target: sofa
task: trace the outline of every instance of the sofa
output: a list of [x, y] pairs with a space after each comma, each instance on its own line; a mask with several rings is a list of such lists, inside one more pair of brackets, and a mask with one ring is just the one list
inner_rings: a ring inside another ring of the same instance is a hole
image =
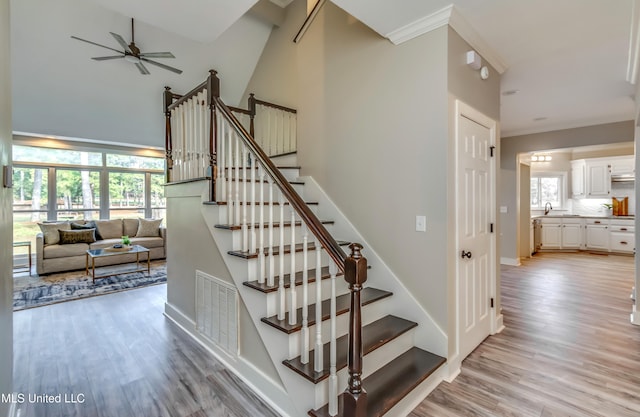
[[[90, 249], [97, 249], [111, 247], [115, 244], [122, 243], [122, 236], [129, 236], [132, 245], [140, 245], [150, 250], [149, 255], [152, 260], [166, 258], [166, 228], [160, 226], [161, 220], [147, 219], [111, 219], [109, 220], [52, 222], [40, 223], [41, 232], [36, 235], [36, 271], [38, 275], [48, 274], [56, 272], [84, 269], [86, 265], [86, 251]], [[119, 256], [112, 256], [96, 259], [96, 266], [102, 266], [125, 263], [135, 262], [136, 254], [123, 254]], [[139, 259], [146, 260], [146, 256], [142, 254]]]

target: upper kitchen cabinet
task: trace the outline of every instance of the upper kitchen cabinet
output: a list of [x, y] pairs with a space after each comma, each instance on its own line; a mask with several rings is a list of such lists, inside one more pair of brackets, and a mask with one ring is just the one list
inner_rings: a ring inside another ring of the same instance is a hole
[[572, 198], [584, 198], [586, 195], [586, 165], [585, 160], [575, 160], [571, 162], [571, 180]]
[[610, 161], [606, 159], [595, 158], [586, 160], [586, 194], [588, 197], [597, 198], [610, 197], [611, 191], [611, 168]]
[[633, 156], [626, 157], [612, 158], [610, 162], [611, 162], [611, 176], [626, 176], [633, 177], [635, 170], [635, 160]]

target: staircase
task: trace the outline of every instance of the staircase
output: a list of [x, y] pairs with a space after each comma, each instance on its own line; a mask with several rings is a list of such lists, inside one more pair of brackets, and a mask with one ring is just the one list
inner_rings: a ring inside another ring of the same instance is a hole
[[[445, 359], [428, 350], [446, 351], [446, 337], [375, 253], [354, 242], [363, 242], [362, 238], [313, 180], [299, 176], [300, 167], [283, 165], [278, 168], [259, 148], [226, 106], [215, 96], [216, 120], [210, 123], [218, 129], [216, 175], [210, 194], [215, 200], [203, 196], [202, 214], [230, 272], [287, 392], [300, 415], [307, 413], [311, 416], [360, 416], [405, 415], [443, 379]], [[427, 340], [435, 334], [437, 342]]]

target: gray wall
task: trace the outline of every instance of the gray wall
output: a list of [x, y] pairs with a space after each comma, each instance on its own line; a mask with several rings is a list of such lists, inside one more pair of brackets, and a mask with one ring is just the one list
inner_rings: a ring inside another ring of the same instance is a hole
[[502, 258], [517, 259], [518, 255], [518, 244], [517, 237], [518, 219], [517, 206], [518, 202], [517, 185], [518, 154], [524, 152], [558, 149], [591, 145], [608, 144], [633, 141], [634, 135], [634, 125], [633, 121], [620, 122], [547, 132], [519, 136], [505, 137], [501, 138], [501, 180], [499, 205], [508, 207], [508, 213], [500, 213], [501, 231], [501, 238], [500, 249]]
[[[298, 50], [299, 112], [299, 162], [303, 168], [303, 174], [313, 176], [443, 330], [448, 328], [447, 246], [449, 241], [447, 200], [448, 108], [447, 79], [447, 41], [448, 29], [444, 27], [398, 46], [393, 45], [328, 1], [300, 44]], [[415, 232], [415, 215], [427, 215], [427, 233]]]
[[530, 243], [530, 229], [531, 219], [530, 208], [531, 184], [530, 180], [531, 174], [531, 166], [524, 164], [520, 164], [519, 179], [519, 190], [520, 198], [519, 202], [520, 220], [519, 247], [519, 257], [522, 258], [531, 256]]
[[[199, 270], [233, 284], [232, 278], [201, 214], [201, 196], [203, 189], [207, 184], [199, 182], [189, 184], [171, 185], [166, 188], [167, 200], [167, 224], [170, 225], [167, 230], [167, 273], [168, 277], [167, 288], [167, 302], [195, 323], [196, 316], [195, 307], [195, 271]], [[273, 379], [278, 381], [279, 377], [243, 302], [240, 303], [240, 348], [242, 357]]]
[[[13, 287], [12, 274], [12, 234], [12, 196], [11, 189], [5, 188], [0, 188], [0, 393], [12, 393], [13, 353], [13, 325], [12, 294]], [[11, 94], [9, 32], [9, 0], [0, 0], [0, 56], [4, 57], [0, 61], [0, 167], [11, 164], [11, 145], [12, 141], [11, 116]], [[0, 402], [0, 416], [7, 416], [9, 404]]]

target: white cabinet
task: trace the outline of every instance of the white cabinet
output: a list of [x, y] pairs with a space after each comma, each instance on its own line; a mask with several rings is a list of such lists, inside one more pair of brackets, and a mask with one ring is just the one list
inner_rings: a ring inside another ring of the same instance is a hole
[[587, 219], [586, 224], [585, 243], [586, 249], [596, 250], [609, 251], [610, 247], [609, 241], [610, 241], [609, 221], [604, 219], [603, 220], [595, 219]]
[[542, 218], [541, 249], [580, 249], [582, 246], [582, 236], [581, 219]]
[[578, 219], [563, 219], [562, 230], [562, 236], [561, 247], [564, 249], [580, 249], [582, 246], [582, 232], [581, 221]]
[[562, 231], [562, 226], [561, 219], [557, 218], [543, 218], [541, 224], [541, 250], [552, 249], [561, 249]]
[[610, 164], [609, 160], [595, 159], [586, 159], [586, 193], [587, 197], [597, 197], [595, 198], [609, 197], [611, 192]]
[[571, 162], [571, 176], [572, 194], [573, 198], [581, 198], [585, 197], [586, 193], [586, 182], [585, 184], [586, 176], [585, 174], [586, 166], [585, 160], [576, 160]]
[[610, 249], [612, 252], [633, 253], [635, 252], [635, 229], [633, 220], [620, 220], [616, 219], [611, 221], [610, 230]]
[[610, 160], [611, 168], [611, 175], [621, 175], [630, 174], [635, 172], [635, 159], [632, 155], [628, 157], [623, 157], [613, 158]]

